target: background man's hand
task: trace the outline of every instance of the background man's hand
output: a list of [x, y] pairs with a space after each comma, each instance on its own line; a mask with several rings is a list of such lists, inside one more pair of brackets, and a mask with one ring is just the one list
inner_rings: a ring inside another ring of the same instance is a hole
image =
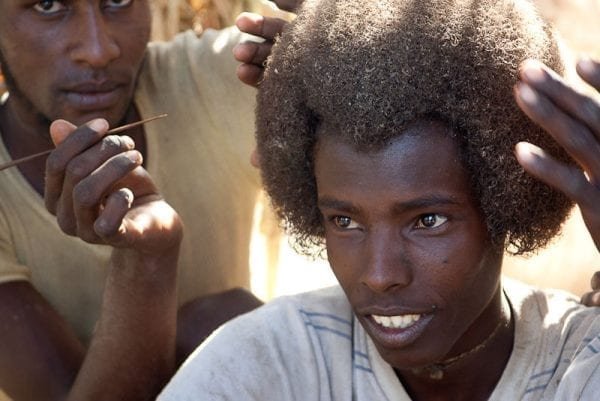
[[588, 292], [583, 295], [581, 299], [581, 303], [587, 306], [600, 306], [600, 271], [596, 271], [591, 279], [591, 283], [592, 291]]
[[[271, 52], [272, 47], [277, 36], [282, 32], [288, 21], [280, 18], [263, 16], [251, 13], [243, 13], [236, 19], [236, 25], [241, 31], [265, 39], [261, 43], [248, 41], [238, 44], [233, 50], [234, 57], [243, 64], [238, 67], [237, 74], [239, 79], [244, 83], [253, 86], [257, 86], [262, 79], [264, 69], [264, 65]], [[302, 0], [273, 0], [279, 9], [290, 12], [295, 12], [302, 2]]]
[[54, 121], [50, 129], [52, 138], [57, 146], [48, 158], [46, 175], [45, 198], [47, 209], [56, 216], [61, 229], [67, 234], [77, 236], [90, 243], [102, 243], [121, 248], [130, 248], [143, 253], [156, 253], [179, 243], [181, 235], [181, 223], [177, 214], [164, 202], [151, 178], [142, 166], [142, 155], [135, 149], [133, 140], [127, 136], [107, 135], [108, 123], [104, 120], [98, 119], [78, 128], [63, 120]]

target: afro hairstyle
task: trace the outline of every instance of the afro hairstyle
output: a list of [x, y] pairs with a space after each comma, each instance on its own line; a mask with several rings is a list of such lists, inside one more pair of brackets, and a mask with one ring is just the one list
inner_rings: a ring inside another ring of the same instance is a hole
[[528, 0], [305, 0], [297, 18], [288, 26], [273, 48], [257, 98], [256, 136], [263, 183], [277, 215], [282, 221], [297, 251], [314, 256], [324, 249], [324, 230], [317, 204], [317, 189], [313, 169], [314, 150], [318, 136], [331, 132], [360, 151], [380, 150], [410, 125], [421, 120], [438, 120], [447, 125], [459, 146], [463, 163], [470, 177], [473, 193], [482, 211], [491, 239], [512, 254], [527, 254], [545, 246], [559, 231], [573, 204], [567, 197], [527, 174], [514, 158], [514, 145], [520, 141], [533, 142], [561, 161], [573, 163], [563, 149], [546, 133], [523, 114], [514, 101], [513, 88], [517, 80], [519, 64], [527, 58], [536, 58], [562, 74], [563, 67], [555, 37]]

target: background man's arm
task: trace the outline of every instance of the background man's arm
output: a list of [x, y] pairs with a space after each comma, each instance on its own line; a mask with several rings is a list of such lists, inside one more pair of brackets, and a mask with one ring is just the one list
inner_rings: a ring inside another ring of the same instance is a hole
[[[178, 216], [161, 198], [150, 178], [141, 166], [142, 161], [131, 140], [119, 138], [119, 146], [102, 146], [104, 134], [108, 127], [105, 121], [96, 131], [86, 126], [76, 130], [65, 123], [54, 125], [51, 131], [58, 147], [49, 158], [45, 193], [47, 209], [56, 214], [63, 231], [92, 243], [103, 243], [114, 247], [103, 297], [101, 315], [87, 353], [67, 325], [29, 283], [0, 284], [5, 342], [0, 347], [0, 366], [3, 391], [16, 400], [152, 400], [173, 373], [175, 360], [176, 300], [177, 261], [182, 230]], [[74, 177], [71, 163], [75, 163], [87, 173]], [[12, 356], [20, 349], [27, 351], [16, 359]], [[16, 319], [18, 324], [12, 324], [10, 319]]]

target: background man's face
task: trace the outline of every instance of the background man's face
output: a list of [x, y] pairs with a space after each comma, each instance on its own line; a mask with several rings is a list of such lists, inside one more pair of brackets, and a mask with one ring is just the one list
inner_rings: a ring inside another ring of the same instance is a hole
[[3, 0], [0, 4], [0, 50], [2, 58], [2, 66], [12, 98], [19, 106], [22, 117], [28, 114], [42, 115], [49, 120], [63, 118], [79, 125], [95, 117], [107, 118], [113, 126], [124, 116], [130, 104], [150, 32], [151, 18], [148, 0], [78, 0], [62, 1], [48, 0], [35, 3], [24, 0]]

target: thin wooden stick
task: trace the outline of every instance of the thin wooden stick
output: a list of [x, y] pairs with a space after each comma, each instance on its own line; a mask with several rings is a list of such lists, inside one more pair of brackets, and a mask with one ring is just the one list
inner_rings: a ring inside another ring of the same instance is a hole
[[[135, 127], [146, 123], [152, 121], [166, 117], [169, 114], [163, 114], [155, 116], [149, 118], [128, 124], [108, 130], [106, 134], [116, 134]], [[34, 154], [17, 159], [0, 165], [0, 171], [17, 165], [28, 161], [51, 153], [55, 149], [50, 149], [45, 151]]]

